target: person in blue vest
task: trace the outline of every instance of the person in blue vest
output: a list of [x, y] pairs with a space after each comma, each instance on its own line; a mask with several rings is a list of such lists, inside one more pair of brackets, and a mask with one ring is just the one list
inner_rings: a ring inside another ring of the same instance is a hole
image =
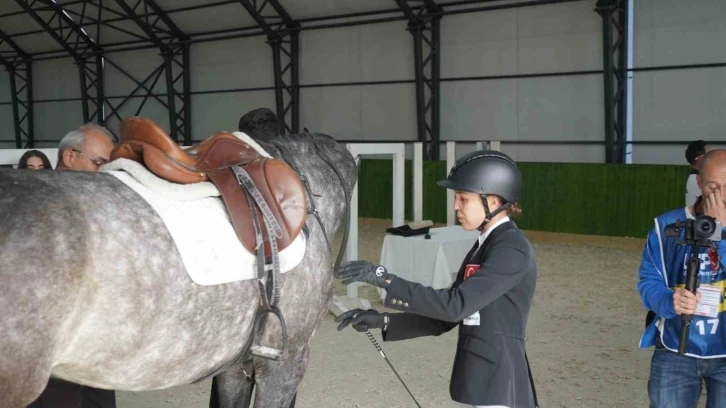
[[[666, 236], [666, 226], [703, 215], [709, 215], [726, 227], [726, 150], [719, 149], [706, 153], [702, 159], [697, 181], [702, 194], [692, 206], [679, 208], [656, 217], [653, 229], [648, 233], [642, 256], [637, 287], [644, 305], [654, 317], [646, 322], [646, 329], [640, 341], [640, 348], [655, 347], [652, 357], [648, 387], [651, 408], [696, 408], [703, 384], [706, 388], [706, 408], [726, 408], [726, 327], [724, 293], [726, 282], [726, 241], [718, 241], [715, 249], [699, 248], [700, 269], [699, 274], [700, 285], [696, 295], [685, 289], [687, 266], [691, 251], [690, 246], [678, 245], [680, 239]], [[682, 315], [693, 315], [685, 355], [678, 354]]]
[[439, 185], [455, 191], [455, 208], [458, 220], [465, 230], [479, 230], [481, 234], [463, 261], [452, 288], [436, 289], [406, 280], [388, 272], [385, 267], [362, 261], [351, 261], [342, 266], [336, 276], [346, 284], [356, 281], [368, 283], [387, 290], [385, 306], [404, 313], [380, 313], [374, 310], [355, 309], [341, 314], [335, 320], [341, 323], [338, 330], [350, 325], [356, 330], [381, 329], [384, 341], [398, 341], [424, 336], [438, 336], [457, 327], [459, 333], [449, 389], [451, 398], [465, 407], [508, 408], [537, 408], [537, 398], [526, 355], [526, 328], [537, 279], [536, 259], [532, 245], [523, 233], [509, 217], [520, 213], [521, 174], [514, 161], [505, 154], [495, 151], [480, 150], [465, 155], [456, 162], [446, 180], [439, 181]]
[[701, 191], [696, 180], [697, 175], [701, 166], [703, 156], [707, 153], [708, 149], [705, 141], [701, 140], [697, 140], [689, 143], [685, 152], [686, 159], [690, 166], [690, 172], [687, 178], [686, 187], [686, 206], [690, 206], [694, 205], [697, 198], [701, 195]]

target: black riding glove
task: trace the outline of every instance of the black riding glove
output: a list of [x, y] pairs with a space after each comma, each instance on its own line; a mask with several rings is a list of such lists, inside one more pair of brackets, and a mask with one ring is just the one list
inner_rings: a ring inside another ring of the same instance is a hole
[[380, 313], [372, 309], [367, 310], [359, 309], [355, 309], [343, 313], [334, 320], [337, 322], [342, 322], [337, 329], [339, 332], [352, 323], [352, 327], [359, 332], [363, 332], [371, 328], [386, 329], [388, 322], [388, 313]]
[[366, 261], [352, 261], [346, 263], [341, 267], [336, 275], [338, 279], [345, 279], [342, 284], [346, 285], [357, 281], [366, 283], [385, 289], [387, 288], [389, 284], [386, 280], [392, 280], [396, 276], [387, 272], [386, 268], [380, 265], [374, 265]]

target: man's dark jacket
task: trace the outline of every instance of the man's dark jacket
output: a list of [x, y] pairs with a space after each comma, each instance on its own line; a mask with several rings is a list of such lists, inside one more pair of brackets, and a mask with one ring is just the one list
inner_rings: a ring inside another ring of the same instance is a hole
[[[459, 336], [450, 385], [450, 395], [455, 402], [471, 405], [501, 405], [512, 408], [533, 408], [535, 404], [525, 353], [526, 324], [535, 288], [537, 273], [534, 251], [529, 241], [513, 222], [507, 221], [495, 228], [478, 249], [478, 241], [464, 260], [454, 283], [450, 289], [434, 289], [399, 278], [394, 278], [387, 289], [385, 306], [407, 312], [391, 314], [389, 324], [383, 336], [385, 341], [395, 341], [430, 335], [438, 336], [459, 325]], [[465, 279], [465, 271], [477, 266], [479, 270]], [[476, 316], [479, 312], [478, 326]]]

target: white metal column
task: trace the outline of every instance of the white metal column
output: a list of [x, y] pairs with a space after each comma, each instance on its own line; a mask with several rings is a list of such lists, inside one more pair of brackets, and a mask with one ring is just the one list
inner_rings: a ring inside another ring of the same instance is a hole
[[[447, 177], [455, 163], [456, 159], [456, 143], [452, 141], [446, 141], [446, 159]], [[450, 226], [455, 225], [455, 212], [453, 208], [454, 204], [454, 191], [450, 189], [446, 189], [447, 205], [447, 225]]]
[[[405, 176], [405, 145], [402, 143], [388, 143], [362, 144], [351, 143], [346, 145], [346, 147], [354, 157], [370, 155], [391, 155], [393, 160], [393, 215], [392, 226], [398, 226], [404, 224]], [[349, 237], [346, 252], [347, 261], [358, 260], [358, 182], [356, 185], [351, 196], [350, 208], [351, 212], [349, 231]], [[358, 287], [361, 283], [358, 282], [347, 285], [347, 297], [353, 299], [358, 298]]]

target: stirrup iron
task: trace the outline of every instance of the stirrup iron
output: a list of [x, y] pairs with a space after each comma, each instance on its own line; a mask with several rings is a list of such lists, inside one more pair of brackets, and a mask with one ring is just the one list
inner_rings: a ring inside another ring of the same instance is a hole
[[[285, 322], [280, 309], [276, 306], [270, 306], [270, 310], [263, 310], [257, 315], [253, 330], [253, 343], [250, 350], [252, 355], [258, 357], [269, 359], [275, 361], [279, 361], [285, 351], [287, 343], [287, 334]], [[264, 315], [269, 313], [277, 317], [281, 324], [282, 336], [282, 345], [281, 349], [264, 346], [259, 344], [262, 333], [260, 324], [264, 325], [266, 320]]]

